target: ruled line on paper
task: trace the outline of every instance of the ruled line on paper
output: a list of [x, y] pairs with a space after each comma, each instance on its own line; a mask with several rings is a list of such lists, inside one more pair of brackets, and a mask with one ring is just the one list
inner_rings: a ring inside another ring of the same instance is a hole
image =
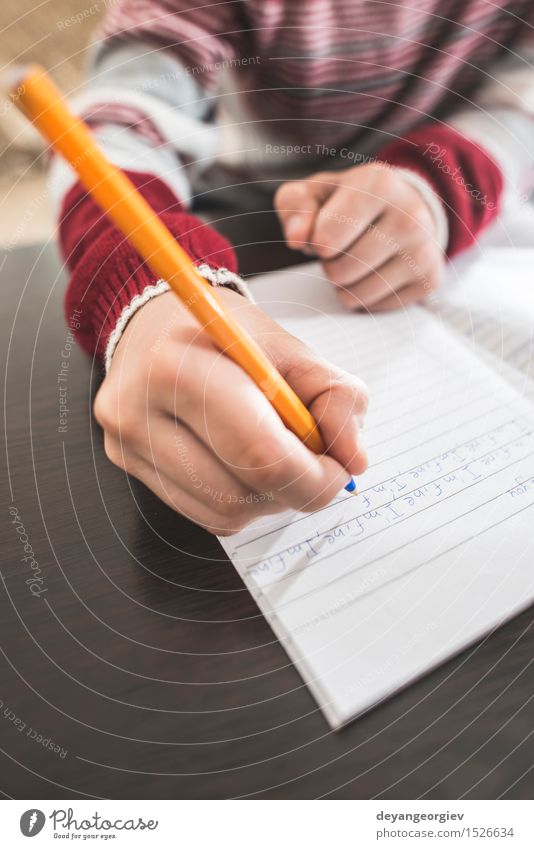
[[[363, 598], [381, 590], [408, 576], [452, 552], [483, 536], [490, 531], [514, 518], [532, 507], [531, 502], [518, 510], [492, 523], [492, 525], [477, 532], [468, 537], [463, 539], [446, 549], [441, 550], [432, 557], [424, 560], [415, 565], [368, 589], [351, 599], [351, 604], [356, 604]], [[464, 515], [469, 515], [482, 507], [495, 502], [499, 498], [513, 492], [516, 487], [512, 487], [483, 503], [473, 508]], [[355, 573], [375, 564], [389, 556], [388, 552], [354, 571]], [[322, 584], [321, 589], [338, 582], [347, 576], [343, 576]], [[534, 476], [530, 482], [534, 489]], [[446, 522], [439, 530], [451, 523]], [[426, 535], [433, 533], [435, 531], [429, 531]], [[304, 594], [299, 600], [305, 598]], [[416, 540], [422, 539], [423, 535]]]
[[[500, 499], [516, 490], [520, 484], [516, 485], [493, 496], [461, 514], [415, 537], [409, 541], [397, 546], [362, 564], [352, 568], [334, 578], [324, 580], [310, 590], [291, 599], [291, 602], [303, 600], [323, 590], [327, 587], [344, 581], [347, 577], [354, 576], [390, 557], [392, 553], [397, 553], [447, 527], [460, 519], [473, 514], [482, 508], [494, 504]], [[442, 549], [430, 559], [423, 561], [429, 563], [482, 534], [513, 517], [523, 511], [521, 510], [509, 514], [500, 520], [495, 521], [488, 527], [469, 537], [462, 538], [453, 548]], [[374, 589], [378, 590], [409, 573], [413, 570], [409, 568], [395, 571], [395, 575], [391, 578], [375, 582]], [[311, 565], [323, 564], [338, 553], [346, 550], [347, 546], [314, 561]], [[257, 585], [258, 591], [265, 595], [273, 584]], [[283, 583], [285, 575], [280, 575], [276, 582], [278, 586]], [[529, 504], [525, 509], [533, 505]], [[357, 595], [355, 600], [361, 596]], [[382, 571], [381, 576], [385, 575]]]
[[[361, 534], [351, 536], [351, 541], [345, 546], [340, 545], [332, 549], [329, 554], [320, 556], [312, 546], [319, 544], [320, 538], [308, 537], [296, 541], [286, 548], [279, 551], [272, 552], [267, 560], [254, 563], [247, 567], [248, 574], [259, 576], [268, 571], [267, 567], [263, 568], [264, 564], [280, 558], [285, 554], [292, 553], [301, 547], [308, 545], [312, 554], [307, 565], [316, 565], [353, 546], [355, 540], [363, 539], [367, 540], [377, 536], [394, 526], [397, 527], [403, 523], [412, 520], [433, 507], [459, 495], [475, 486], [481, 485], [496, 475], [533, 456], [534, 448], [529, 454], [521, 455], [505, 466], [499, 468], [484, 477], [477, 478], [462, 488], [442, 497], [440, 496], [433, 502], [405, 516], [396, 515], [394, 525], [390, 523], [364, 537], [363, 528]], [[390, 501], [382, 506], [350, 518], [341, 524], [332, 527], [322, 533], [320, 537], [327, 537], [342, 528], [358, 522], [358, 527], [362, 528], [362, 520], [371, 520], [377, 517], [371, 514], [383, 509], [390, 509], [395, 501]], [[429, 531], [430, 533], [463, 517], [467, 513], [459, 513], [448, 521], [442, 526], [437, 526]], [[498, 497], [518, 487], [524, 484], [517, 479], [513, 486], [494, 497]], [[277, 579], [282, 581], [290, 566], [284, 562], [284, 572], [279, 572]], [[481, 502], [481, 507], [490, 503], [496, 499], [493, 497], [487, 501]], [[417, 542], [424, 535], [414, 537], [413, 542]]]
[[[368, 442], [368, 451], [388, 444], [393, 440], [389, 437], [376, 442]], [[465, 402], [455, 407], [444, 411], [443, 416], [457, 413], [465, 408]], [[412, 433], [421, 429], [421, 423], [419, 422], [409, 428], [404, 428], [402, 432], [403, 437], [407, 434]], [[481, 394], [473, 396], [473, 400], [483, 400], [485, 396], [482, 392]], [[394, 419], [389, 422], [390, 425], [392, 421], [397, 421]], [[390, 456], [386, 459], [392, 459]]]
[[[318, 515], [337, 508], [340, 503], [345, 502], [349, 504], [359, 503], [360, 498], [364, 498], [368, 492], [377, 491], [379, 487], [383, 487], [405, 475], [411, 474], [425, 466], [444, 459], [444, 453], [440, 452], [422, 463], [399, 472], [396, 476], [381, 480], [369, 487], [360, 489], [357, 503], [352, 495], [344, 497], [320, 510], [307, 514], [298, 514], [290, 523], [294, 527], [303, 522], [312, 516]], [[529, 426], [534, 427], [534, 423], [522, 416], [518, 416], [508, 420], [496, 428], [491, 429], [476, 437], [454, 446], [445, 453], [452, 456], [465, 447], [501, 429], [505, 426], [519, 421], [524, 418]], [[270, 535], [277, 532], [279, 527], [248, 540], [244, 543], [238, 545], [233, 549], [236, 553], [242, 548], [260, 540], [264, 540]], [[453, 469], [447, 474], [452, 474], [464, 465], [462, 464], [457, 469]], [[394, 458], [387, 458], [382, 462], [387, 462]], [[532, 433], [532, 431], [524, 431], [521, 433]], [[434, 436], [427, 441], [435, 440]], [[435, 481], [429, 480], [427, 485]]]
[[[316, 269], [310, 279], [302, 267], [296, 274], [286, 271], [264, 279], [266, 298], [281, 296], [271, 315], [334, 363], [363, 377], [371, 389], [371, 404], [366, 424], [371, 465], [360, 481], [360, 499], [341, 495], [320, 511], [269, 516], [222, 543], [268, 619], [289, 654], [333, 728], [376, 703], [491, 628], [534, 598], [533, 580], [525, 552], [531, 541], [530, 527], [534, 521], [534, 406], [529, 399], [534, 391], [475, 354], [467, 331], [460, 340], [443, 310], [437, 317], [418, 307], [385, 316], [354, 316], [343, 312]], [[483, 342], [524, 358], [530, 346], [524, 337], [503, 345], [499, 332], [491, 333], [484, 315], [476, 323], [479, 349]], [[398, 645], [410, 646], [392, 667], [388, 662]], [[297, 300], [288, 307], [284, 299], [289, 288]], [[410, 641], [420, 631], [427, 635], [424, 641]], [[262, 282], [255, 291], [261, 305]], [[263, 567], [279, 558], [273, 569]]]
[[[534, 260], [534, 250], [528, 249], [515, 250], [494, 248], [488, 250], [484, 257], [465, 268], [456, 281], [453, 273], [438, 295], [437, 302], [432, 308], [433, 313], [464, 336], [473, 350], [484, 349], [518, 369], [527, 373], [533, 367], [534, 341], [534, 301], [532, 287], [532, 264]], [[503, 288], [503, 278], [507, 282]]]

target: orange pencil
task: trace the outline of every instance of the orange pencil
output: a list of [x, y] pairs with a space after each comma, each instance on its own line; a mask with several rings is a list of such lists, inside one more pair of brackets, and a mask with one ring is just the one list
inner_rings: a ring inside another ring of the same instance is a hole
[[[69, 110], [60, 92], [40, 66], [32, 65], [21, 74], [11, 95], [13, 101], [57, 152], [62, 155], [77, 173], [81, 182], [106, 215], [111, 219], [158, 277], [165, 279], [222, 351], [231, 358], [247, 373], [266, 396], [286, 426], [297, 435], [304, 444], [316, 453], [323, 453], [325, 449], [317, 424], [310, 413], [252, 337], [239, 325], [198, 272], [190, 258], [126, 175], [106, 158], [85, 123]], [[356, 491], [352, 478], [346, 488], [350, 492]]]

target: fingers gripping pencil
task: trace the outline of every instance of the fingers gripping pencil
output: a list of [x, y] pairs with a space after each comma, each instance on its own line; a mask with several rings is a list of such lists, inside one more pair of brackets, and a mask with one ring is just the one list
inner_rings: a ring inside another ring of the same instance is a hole
[[[294, 432], [305, 445], [316, 453], [325, 453], [325, 447], [317, 424], [311, 414], [256, 342], [217, 298], [214, 291], [198, 273], [190, 258], [124, 172], [107, 159], [84, 122], [70, 111], [57, 88], [40, 66], [30, 66], [19, 75], [11, 94], [14, 104], [23, 112], [49, 143], [76, 171], [82, 184], [105, 213], [115, 224], [159, 278], [164, 279], [210, 335], [218, 347], [247, 373], [266, 396], [288, 429]], [[349, 493], [358, 493], [352, 476], [345, 488]]]

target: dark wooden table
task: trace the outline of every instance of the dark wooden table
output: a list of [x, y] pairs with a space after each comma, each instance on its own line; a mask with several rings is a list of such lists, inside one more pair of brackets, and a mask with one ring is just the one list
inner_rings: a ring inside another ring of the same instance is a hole
[[[1, 524], [2, 580], [0, 619], [0, 790], [15, 798], [211, 798], [230, 797], [461, 798], [532, 798], [534, 783], [532, 732], [534, 630], [529, 610], [478, 645], [343, 730], [333, 734], [215, 539], [164, 507], [149, 491], [114, 467], [104, 457], [101, 433], [91, 418], [91, 402], [101, 374], [75, 346], [63, 357], [68, 335], [60, 306], [66, 280], [53, 248], [33, 247], [7, 253], [1, 263], [2, 350], [5, 362], [8, 476]], [[274, 255], [267, 241], [242, 250], [247, 270], [260, 271]], [[59, 429], [60, 385], [66, 388], [66, 425]], [[63, 362], [68, 362], [66, 379], [57, 383]]]

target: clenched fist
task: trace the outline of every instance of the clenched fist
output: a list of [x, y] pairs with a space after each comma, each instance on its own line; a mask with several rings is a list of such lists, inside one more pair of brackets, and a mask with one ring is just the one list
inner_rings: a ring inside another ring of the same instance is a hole
[[275, 196], [275, 205], [288, 246], [320, 258], [327, 278], [337, 287], [340, 301], [350, 309], [384, 310], [396, 308], [424, 298], [439, 286], [444, 268], [443, 245], [439, 244], [437, 218], [422, 194], [400, 170], [382, 163], [371, 163], [338, 172], [318, 173], [305, 180], [287, 182], [280, 187]]

